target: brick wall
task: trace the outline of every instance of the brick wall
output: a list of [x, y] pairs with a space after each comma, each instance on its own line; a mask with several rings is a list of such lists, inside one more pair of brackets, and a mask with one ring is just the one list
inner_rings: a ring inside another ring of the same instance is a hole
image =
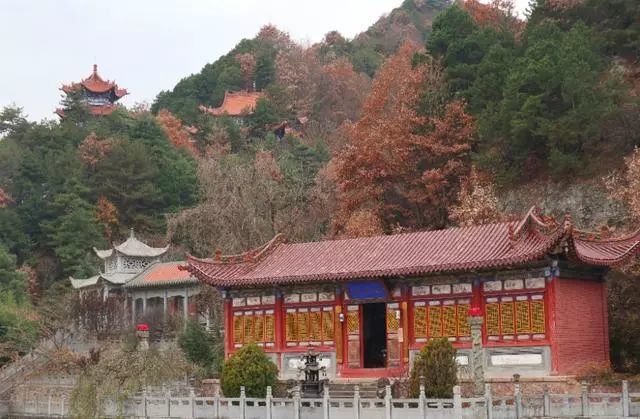
[[574, 374], [587, 363], [604, 363], [609, 361], [609, 349], [607, 325], [606, 290], [604, 282], [573, 279], [556, 278], [555, 289], [556, 306], [555, 343], [555, 352], [552, 356], [556, 357], [559, 374]]

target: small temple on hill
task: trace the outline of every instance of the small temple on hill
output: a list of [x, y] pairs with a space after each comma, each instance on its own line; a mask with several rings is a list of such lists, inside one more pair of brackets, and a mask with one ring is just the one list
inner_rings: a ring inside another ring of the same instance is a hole
[[[281, 378], [293, 378], [297, 374], [300, 355], [311, 348], [320, 353], [329, 378], [399, 377], [407, 373], [418, 351], [432, 338], [447, 338], [457, 350], [457, 359], [463, 373], [474, 359], [481, 359], [487, 378], [511, 377], [515, 373], [527, 378], [575, 374], [584, 364], [609, 362], [609, 352], [605, 275], [610, 267], [629, 261], [640, 248], [640, 231], [625, 237], [609, 238], [577, 230], [568, 215], [559, 222], [533, 208], [521, 220], [467, 227], [383, 236], [287, 244], [280, 234], [263, 246], [240, 255], [224, 256], [218, 251], [212, 259], [187, 258], [187, 265], [182, 267], [200, 280], [219, 289], [224, 299], [226, 357], [249, 342], [258, 343], [279, 368]], [[475, 327], [476, 339], [472, 342], [471, 324]]]
[[87, 279], [70, 278], [71, 285], [81, 293], [98, 292], [106, 299], [110, 297], [122, 297], [126, 302], [124, 319], [131, 319], [132, 325], [150, 316], [163, 317], [178, 315], [185, 319], [196, 314], [196, 309], [193, 297], [200, 292], [200, 283], [187, 272], [178, 268], [183, 265], [184, 261], [165, 261], [164, 259], [169, 247], [151, 247], [139, 240], [131, 229], [130, 237], [124, 242], [109, 249], [103, 250], [94, 249], [95, 254], [104, 262], [104, 269], [99, 274]]
[[264, 97], [264, 92], [241, 90], [243, 91], [233, 92], [226, 91], [224, 97], [222, 104], [218, 107], [212, 108], [204, 105], [200, 105], [199, 108], [202, 112], [208, 113], [214, 116], [229, 116], [235, 118], [240, 118], [251, 114], [254, 112], [258, 100]]
[[[97, 116], [111, 114], [116, 107], [116, 102], [123, 97], [128, 94], [127, 90], [121, 88], [113, 81], [105, 80], [98, 74], [97, 65], [94, 64], [92, 73], [87, 78], [83, 79], [79, 82], [63, 85], [60, 89], [65, 95], [69, 95], [73, 93], [79, 93], [82, 99], [88, 107], [92, 115]], [[55, 112], [63, 119], [65, 115], [64, 109], [57, 109]]]

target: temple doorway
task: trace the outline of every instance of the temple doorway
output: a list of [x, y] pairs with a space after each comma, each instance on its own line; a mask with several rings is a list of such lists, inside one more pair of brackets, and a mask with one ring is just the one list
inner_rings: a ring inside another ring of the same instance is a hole
[[367, 303], [362, 305], [363, 331], [363, 364], [364, 368], [386, 368], [387, 344], [386, 321], [386, 303]]

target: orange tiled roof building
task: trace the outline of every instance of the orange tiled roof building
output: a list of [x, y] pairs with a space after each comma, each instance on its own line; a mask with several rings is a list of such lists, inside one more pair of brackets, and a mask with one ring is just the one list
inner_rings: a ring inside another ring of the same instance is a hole
[[235, 92], [225, 92], [224, 98], [222, 104], [218, 107], [213, 108], [202, 105], [198, 106], [200, 110], [215, 116], [223, 116], [240, 117], [252, 114], [254, 112], [258, 100], [264, 97], [264, 93], [255, 91], [250, 92], [246, 90]]
[[605, 363], [609, 361], [609, 348], [605, 275], [609, 268], [629, 260], [640, 250], [640, 230], [625, 237], [612, 238], [600, 233], [586, 233], [575, 228], [569, 216], [557, 221], [533, 207], [521, 220], [477, 226], [383, 236], [304, 243], [286, 243], [280, 235], [260, 248], [238, 255], [224, 256], [218, 252], [210, 259], [188, 257], [186, 269], [200, 280], [221, 290], [225, 299], [225, 352], [228, 356], [247, 343], [254, 342], [261, 346], [280, 368], [281, 378], [295, 378], [300, 354], [312, 348], [322, 354], [329, 377], [396, 377], [405, 375], [417, 353], [430, 339], [444, 337], [456, 347], [462, 372], [468, 371], [472, 361], [471, 317], [482, 317], [481, 328], [477, 341], [482, 343], [482, 357], [488, 378], [504, 379], [516, 373], [530, 378], [574, 374], [586, 363]]
[[[65, 95], [80, 92], [92, 115], [97, 116], [110, 114], [116, 107], [116, 102], [129, 93], [127, 90], [119, 87], [114, 81], [105, 80], [98, 74], [97, 65], [94, 64], [92, 73], [87, 78], [83, 79], [79, 82], [63, 85], [60, 89]], [[64, 109], [57, 109], [56, 112], [60, 117], [64, 118]]]

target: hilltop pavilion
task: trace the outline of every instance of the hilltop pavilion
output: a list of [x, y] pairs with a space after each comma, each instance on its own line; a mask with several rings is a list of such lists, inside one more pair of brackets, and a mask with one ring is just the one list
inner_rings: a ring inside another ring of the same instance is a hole
[[[79, 92], [84, 101], [87, 105], [92, 115], [97, 116], [110, 114], [115, 110], [117, 101], [128, 94], [127, 90], [119, 87], [114, 81], [109, 81], [104, 79], [98, 74], [97, 65], [94, 64], [92, 73], [87, 78], [83, 79], [79, 82], [64, 85], [59, 89], [66, 95]], [[57, 109], [56, 112], [62, 119], [65, 115], [64, 109]]]

